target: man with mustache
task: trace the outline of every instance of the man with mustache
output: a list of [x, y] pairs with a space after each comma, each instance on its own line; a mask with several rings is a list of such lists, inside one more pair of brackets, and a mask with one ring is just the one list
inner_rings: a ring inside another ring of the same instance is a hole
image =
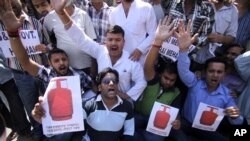
[[[9, 35], [9, 39], [14, 53], [18, 60], [24, 70], [28, 72], [31, 76], [36, 76], [44, 82], [45, 86], [47, 86], [51, 78], [56, 77], [62, 76], [66, 76], [79, 75], [80, 77], [80, 81], [82, 92], [83, 93], [91, 89], [92, 87], [92, 82], [91, 78], [82, 71], [78, 71], [73, 69], [69, 66], [69, 60], [68, 56], [63, 50], [56, 48], [49, 51], [48, 55], [49, 67], [46, 67], [37, 63], [30, 58], [29, 57], [24, 47], [23, 46], [19, 47], [21, 43], [17, 42], [12, 43], [12, 40], [16, 40], [19, 39], [19, 35], [18, 31], [19, 27], [23, 25], [24, 17], [22, 16], [18, 17], [18, 22], [15, 22], [17, 19], [16, 15], [11, 15], [15, 13], [13, 13], [12, 8], [8, 7], [8, 9], [6, 9], [3, 5], [7, 3], [10, 4], [10, 1], [5, 1], [0, 3], [1, 8], [0, 13], [0, 18], [5, 26], [6, 30]], [[6, 10], [9, 10], [9, 11], [6, 12]]]
[[[126, 100], [121, 98], [117, 95], [118, 93], [119, 73], [115, 70], [110, 68], [106, 68], [98, 74], [97, 79], [98, 90], [100, 94], [95, 97], [83, 102], [82, 105], [84, 118], [86, 126], [86, 133], [83, 137], [83, 141], [103, 141], [104, 139], [108, 141], [132, 141], [134, 133], [134, 121], [133, 110], [131, 104]], [[46, 116], [44, 110], [41, 105], [42, 101], [41, 97], [40, 100], [36, 105], [33, 110], [33, 116], [40, 124], [42, 116]], [[64, 136], [71, 133], [66, 133], [61, 135], [55, 135], [55, 137]]]

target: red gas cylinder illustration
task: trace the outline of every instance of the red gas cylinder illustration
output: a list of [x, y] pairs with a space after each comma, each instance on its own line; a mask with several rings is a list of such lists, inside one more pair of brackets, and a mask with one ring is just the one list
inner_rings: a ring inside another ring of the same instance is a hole
[[52, 120], [56, 121], [67, 120], [72, 118], [73, 111], [72, 98], [72, 94], [70, 89], [66, 88], [62, 88], [61, 82], [66, 81], [67, 83], [67, 79], [65, 79], [59, 78], [52, 81], [52, 82], [55, 81], [56, 85], [56, 88], [52, 89], [48, 92], [48, 98], [49, 112], [52, 118]]
[[160, 105], [164, 108], [163, 109], [162, 111], [160, 110], [157, 111], [154, 119], [154, 125], [156, 128], [165, 129], [168, 123], [170, 118], [170, 115], [166, 110], [171, 108], [164, 105]]
[[208, 106], [207, 107], [211, 110], [207, 111], [203, 111], [201, 116], [200, 121], [201, 124], [211, 126], [213, 124], [214, 124], [215, 121], [218, 116], [217, 112], [216, 114], [217, 108], [212, 107]]

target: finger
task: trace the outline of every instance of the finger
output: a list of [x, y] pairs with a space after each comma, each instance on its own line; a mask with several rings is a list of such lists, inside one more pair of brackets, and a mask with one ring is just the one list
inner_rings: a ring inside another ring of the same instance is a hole
[[195, 35], [194, 34], [192, 38], [191, 39], [192, 44], [193, 43], [198, 39], [199, 35], [197, 32]]
[[24, 15], [21, 15], [19, 19], [19, 26], [20, 28], [23, 24], [25, 19]]
[[162, 22], [162, 25], [166, 25], [168, 20], [168, 16], [165, 16]]
[[191, 31], [191, 19], [189, 19], [187, 27], [187, 32], [190, 33]]
[[183, 20], [179, 20], [179, 24], [178, 29], [179, 33], [184, 33], [184, 21]]
[[160, 19], [158, 24], [158, 28], [161, 24], [162, 26], [162, 23], [163, 19]]
[[[169, 25], [172, 20], [172, 17], [170, 16], [168, 16], [166, 21], [166, 25]], [[172, 23], [173, 23], [173, 22], [172, 21]]]
[[180, 38], [180, 34], [176, 31], [175, 30], [174, 35], [177, 37], [175, 38]]

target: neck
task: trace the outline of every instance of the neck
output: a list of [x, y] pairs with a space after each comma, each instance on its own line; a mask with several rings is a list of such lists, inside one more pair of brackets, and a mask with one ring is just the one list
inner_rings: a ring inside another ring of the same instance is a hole
[[122, 3], [124, 9], [129, 9], [133, 1], [129, 2], [123, 0]]
[[116, 56], [110, 55], [111, 61], [113, 66], [120, 58], [121, 58], [122, 54], [118, 56]]
[[215, 3], [214, 5], [216, 10], [218, 10], [224, 6], [225, 5], [221, 2], [219, 3]]
[[74, 8], [75, 10], [74, 5], [70, 5], [72, 6], [65, 7], [65, 9], [70, 16], [74, 13]]
[[238, 9], [239, 18], [243, 16], [248, 10], [247, 8], [242, 9], [244, 8], [240, 9]]
[[102, 95], [102, 99], [105, 104], [109, 110], [115, 105], [118, 101], [117, 97], [113, 98], [107, 98], [103, 96]]

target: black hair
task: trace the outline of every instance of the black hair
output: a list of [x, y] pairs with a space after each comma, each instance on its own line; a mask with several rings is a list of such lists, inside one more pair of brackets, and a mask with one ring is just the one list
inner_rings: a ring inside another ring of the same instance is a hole
[[156, 73], [157, 71], [160, 75], [161, 74], [165, 72], [167, 72], [173, 74], [178, 74], [177, 65], [177, 63], [175, 62], [173, 62], [169, 60], [167, 60], [161, 57], [158, 57], [158, 62], [156, 66]]
[[51, 56], [54, 54], [60, 54], [58, 53], [64, 54], [68, 57], [67, 53], [63, 50], [58, 48], [53, 48], [53, 49], [49, 51], [48, 56], [48, 60], [51, 61]]
[[118, 83], [119, 81], [119, 74], [116, 70], [109, 67], [107, 68], [106, 68], [103, 70], [97, 75], [96, 80], [97, 85], [100, 85], [102, 81], [102, 80], [105, 76], [105, 75], [109, 73], [113, 73], [115, 76]]
[[209, 58], [211, 59], [206, 60], [205, 64], [204, 68], [205, 66], [205, 70], [207, 70], [209, 64], [214, 63], [221, 63], [225, 65], [225, 71], [227, 69], [228, 65], [226, 61], [223, 57], [212, 57], [214, 58]]
[[226, 46], [226, 51], [230, 49], [230, 48], [237, 47], [242, 49], [240, 53], [241, 53], [241, 54], [245, 52], [245, 49], [239, 44], [236, 43], [232, 44]]
[[118, 34], [122, 34], [123, 38], [125, 34], [125, 33], [122, 27], [118, 25], [113, 25], [115, 26], [111, 26], [107, 31], [106, 34], [109, 33]]

